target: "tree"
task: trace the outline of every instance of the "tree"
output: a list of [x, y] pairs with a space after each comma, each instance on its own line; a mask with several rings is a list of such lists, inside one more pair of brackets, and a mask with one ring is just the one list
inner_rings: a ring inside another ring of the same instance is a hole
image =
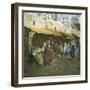
[[75, 16], [71, 18], [71, 27], [74, 29], [80, 30], [80, 24], [79, 17]]

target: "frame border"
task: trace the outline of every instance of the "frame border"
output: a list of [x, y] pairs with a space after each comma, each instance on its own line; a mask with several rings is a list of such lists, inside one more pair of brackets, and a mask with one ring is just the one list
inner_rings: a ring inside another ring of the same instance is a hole
[[[71, 6], [57, 5], [40, 4], [24, 3], [13, 3], [15, 4], [11, 4], [11, 86], [18, 87], [34, 86], [49, 85], [54, 85], [63, 84], [67, 84], [82, 83], [88, 83], [88, 59], [87, 61], [88, 57], [87, 59], [88, 55], [88, 50], [87, 52], [88, 48], [88, 7], [75, 6]], [[85, 57], [86, 55], [85, 60], [86, 58], [85, 67], [86, 68], [85, 72], [86, 70], [85, 75], [85, 80], [74, 81], [70, 81], [64, 82], [65, 81], [61, 82], [53, 82], [43, 83], [27, 84], [18, 84], [18, 7], [20, 6], [24, 6], [31, 7], [29, 6], [34, 7], [38, 7], [53, 8], [57, 8], [70, 9], [85, 10], [85, 27], [86, 25], [85, 30], [86, 30], [85, 35], [85, 39], [86, 37], [85, 41], [86, 45], [85, 50]]]

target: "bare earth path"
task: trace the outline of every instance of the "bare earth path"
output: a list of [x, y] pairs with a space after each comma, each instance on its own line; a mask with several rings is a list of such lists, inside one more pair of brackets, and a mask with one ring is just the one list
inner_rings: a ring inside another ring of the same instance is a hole
[[78, 54], [75, 58], [71, 59], [70, 58], [68, 55], [62, 55], [61, 59], [55, 60], [51, 62], [47, 65], [39, 65], [35, 63], [31, 64], [32, 65], [25, 63], [24, 68], [25, 66], [24, 71], [24, 76], [26, 77], [30, 77], [45, 76], [53, 76], [68, 75], [79, 75], [80, 73], [80, 62]]

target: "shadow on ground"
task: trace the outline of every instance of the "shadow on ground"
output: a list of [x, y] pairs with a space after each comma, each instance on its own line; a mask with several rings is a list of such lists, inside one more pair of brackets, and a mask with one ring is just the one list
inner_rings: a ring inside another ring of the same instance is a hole
[[79, 75], [80, 73], [80, 60], [79, 56], [76, 56], [76, 57], [72, 59], [67, 55], [61, 55], [63, 56], [59, 59], [51, 61], [49, 64], [45, 65], [40, 65], [36, 63], [30, 64], [29, 64], [25, 62], [24, 67], [24, 77], [32, 77], [47, 76], [53, 76], [68, 75]]

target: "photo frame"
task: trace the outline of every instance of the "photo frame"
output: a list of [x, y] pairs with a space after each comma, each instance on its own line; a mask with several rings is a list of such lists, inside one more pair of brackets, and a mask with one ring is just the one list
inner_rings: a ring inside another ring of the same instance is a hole
[[88, 29], [87, 31], [88, 19], [88, 9], [87, 7], [77, 6], [73, 6], [53, 5], [35, 4], [23, 3], [15, 3], [11, 5], [11, 85], [15, 87], [30, 86], [50, 85], [63, 84], [83, 83], [87, 83], [88, 82], [88, 78], [87, 73], [88, 75], [87, 69], [88, 65], [87, 58], [87, 49], [88, 51], [87, 41]]

